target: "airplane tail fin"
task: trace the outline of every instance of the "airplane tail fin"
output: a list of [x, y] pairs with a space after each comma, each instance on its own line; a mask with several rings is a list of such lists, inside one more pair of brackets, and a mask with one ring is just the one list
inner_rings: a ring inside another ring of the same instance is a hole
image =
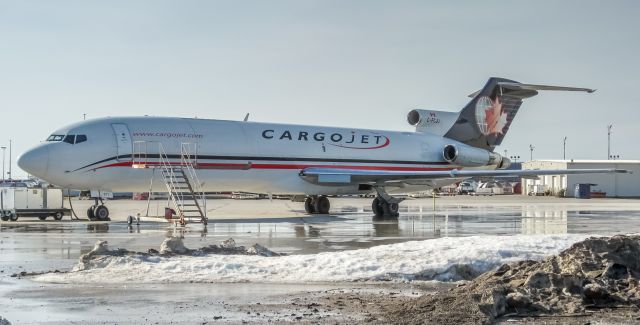
[[491, 77], [482, 89], [470, 95], [472, 99], [460, 112], [451, 112], [416, 110], [409, 113], [408, 119], [410, 124], [415, 125], [418, 132], [431, 132], [476, 147], [493, 151], [496, 146], [500, 145], [508, 130], [524, 99], [537, 95], [539, 90], [582, 91], [591, 93], [596, 90], [585, 88], [564, 87], [541, 85], [523, 84], [509, 79]]

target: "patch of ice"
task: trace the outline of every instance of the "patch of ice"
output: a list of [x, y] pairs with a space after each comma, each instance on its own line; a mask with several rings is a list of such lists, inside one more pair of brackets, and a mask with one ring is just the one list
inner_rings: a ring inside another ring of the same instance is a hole
[[372, 280], [457, 280], [474, 276], [508, 262], [527, 259], [541, 259], [546, 256], [558, 253], [578, 241], [585, 239], [587, 235], [516, 235], [512, 236], [486, 236], [442, 238], [378, 246], [366, 249], [322, 253], [307, 255], [296, 255], [269, 257], [245, 255], [219, 255], [156, 257], [135, 256], [110, 256], [90, 269], [65, 273], [52, 273], [36, 276], [35, 281], [73, 283], [107, 283], [144, 282], [148, 283], [169, 282], [239, 282], [243, 281], [296, 283], [307, 282]]

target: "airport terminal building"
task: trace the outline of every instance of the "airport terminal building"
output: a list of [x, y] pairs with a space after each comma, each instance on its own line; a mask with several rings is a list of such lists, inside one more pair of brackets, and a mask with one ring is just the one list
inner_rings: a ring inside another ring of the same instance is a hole
[[596, 174], [541, 176], [537, 179], [522, 179], [522, 195], [528, 195], [533, 192], [536, 185], [542, 185], [545, 190], [550, 191], [552, 195], [557, 195], [565, 191], [565, 196], [574, 196], [574, 192], [576, 184], [585, 183], [598, 184], [592, 186], [592, 191], [601, 192], [606, 193], [606, 197], [640, 197], [640, 160], [535, 160], [522, 163], [522, 170], [545, 169], [620, 169], [630, 170], [633, 174]]

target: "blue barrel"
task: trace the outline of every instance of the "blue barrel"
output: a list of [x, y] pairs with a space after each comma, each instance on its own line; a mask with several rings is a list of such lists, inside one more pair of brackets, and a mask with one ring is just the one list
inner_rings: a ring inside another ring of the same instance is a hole
[[590, 196], [591, 190], [591, 185], [593, 184], [576, 184], [575, 189], [574, 196], [575, 198], [584, 199], [590, 199], [591, 195]]

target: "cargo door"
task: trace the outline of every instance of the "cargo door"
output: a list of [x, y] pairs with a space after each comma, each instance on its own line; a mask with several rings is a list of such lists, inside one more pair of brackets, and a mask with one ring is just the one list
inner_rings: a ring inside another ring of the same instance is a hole
[[63, 208], [63, 193], [62, 189], [46, 189], [46, 208], [49, 209], [59, 209]]
[[12, 188], [5, 188], [1, 190], [2, 194], [2, 203], [1, 201], [2, 206], [2, 210], [10, 210], [15, 209], [15, 190]]
[[112, 124], [112, 126], [116, 140], [117, 150], [117, 160], [122, 161], [130, 161], [132, 158], [132, 142], [130, 133], [128, 128], [126, 124]]
[[27, 209], [28, 207], [27, 189], [25, 188], [15, 188], [14, 193], [14, 209]]
[[42, 189], [30, 188], [31, 189], [27, 189], [27, 208], [30, 209], [42, 209], [44, 208], [43, 191]]

